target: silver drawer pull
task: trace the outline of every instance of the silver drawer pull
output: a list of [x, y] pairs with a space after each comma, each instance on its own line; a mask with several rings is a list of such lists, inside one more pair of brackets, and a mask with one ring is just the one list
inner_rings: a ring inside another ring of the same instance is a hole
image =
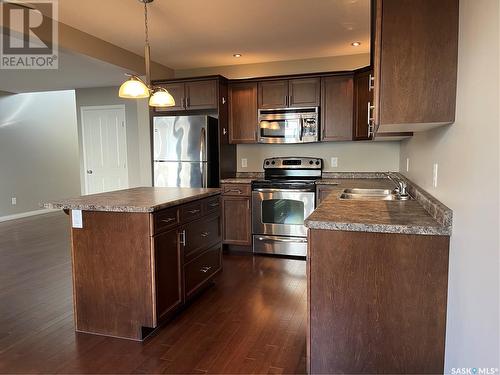
[[168, 223], [169, 223], [176, 220], [176, 218], [169, 218], [167, 219], [161, 219], [161, 222]]
[[211, 203], [209, 204], [211, 208], [212, 207], [218, 207], [219, 205], [218, 201], [217, 203]]
[[201, 272], [205, 273], [209, 271], [212, 267], [209, 267], [205, 266], [206, 267], [202, 267], [200, 270]]
[[184, 230], [178, 234], [180, 235], [179, 243], [185, 247], [186, 245], [186, 231]]
[[208, 232], [201, 232], [201, 237], [208, 237], [210, 233]]
[[229, 189], [224, 192], [235, 192], [239, 194], [240, 194], [243, 192], [239, 189]]
[[195, 209], [187, 211], [191, 214], [195, 214], [200, 212], [200, 210], [198, 209]]

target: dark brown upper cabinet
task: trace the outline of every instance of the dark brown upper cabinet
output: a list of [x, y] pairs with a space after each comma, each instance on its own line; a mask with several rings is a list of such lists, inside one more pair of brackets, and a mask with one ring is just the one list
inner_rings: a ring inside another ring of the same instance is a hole
[[185, 83], [186, 101], [185, 105], [187, 109], [208, 109], [217, 108], [217, 101], [218, 97], [217, 92], [217, 80], [209, 80], [207, 81], [201, 81], [187, 82]]
[[288, 80], [280, 80], [278, 81], [264, 81], [258, 83], [258, 105], [259, 109], [267, 109], [284, 108], [288, 107]]
[[229, 143], [257, 143], [257, 130], [258, 126], [257, 113], [257, 82], [244, 82], [242, 83], [230, 83], [228, 96], [229, 106]]
[[156, 108], [153, 110], [162, 112], [165, 111], [175, 111], [184, 110], [185, 86], [184, 82], [176, 82], [172, 83], [159, 85], [161, 86], [167, 89], [167, 90], [173, 97], [175, 102], [175, 106], [170, 107], [166, 108]]
[[372, 51], [375, 81], [374, 102], [374, 120], [376, 131], [376, 137], [381, 133], [392, 132], [419, 131], [440, 125], [453, 123], [455, 119], [457, 73], [459, 0], [426, 1], [408, 0], [375, 0], [373, 27], [374, 41]]
[[345, 141], [352, 140], [353, 136], [353, 75], [346, 75], [326, 77], [321, 79], [321, 141]]
[[218, 109], [218, 84], [217, 80], [200, 80], [198, 81], [192, 81], [174, 82], [160, 85], [167, 89], [174, 98], [175, 102], [175, 106], [171, 107], [154, 109], [157, 112], [174, 111], [193, 110], [214, 109]]
[[258, 82], [258, 105], [259, 109], [293, 108], [304, 107], [319, 106], [320, 102], [320, 78], [301, 78], [297, 79], [268, 81]]
[[305, 78], [303, 79], [297, 79], [289, 80], [289, 107], [314, 107], [320, 105], [320, 91], [321, 89], [320, 78]]
[[367, 140], [372, 139], [373, 131], [372, 125], [369, 119], [371, 115], [373, 107], [373, 97], [372, 74], [372, 70], [363, 69], [355, 72], [354, 77], [354, 113], [353, 136], [353, 140]]

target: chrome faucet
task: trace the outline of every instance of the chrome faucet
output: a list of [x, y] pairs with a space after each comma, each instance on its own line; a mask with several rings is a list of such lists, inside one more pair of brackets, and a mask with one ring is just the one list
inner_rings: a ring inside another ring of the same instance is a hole
[[408, 186], [406, 182], [407, 181], [405, 181], [399, 177], [394, 175], [390, 172], [389, 173], [388, 171], [387, 176], [396, 186], [396, 190], [398, 194], [401, 199], [408, 199], [409, 197], [408, 190]]

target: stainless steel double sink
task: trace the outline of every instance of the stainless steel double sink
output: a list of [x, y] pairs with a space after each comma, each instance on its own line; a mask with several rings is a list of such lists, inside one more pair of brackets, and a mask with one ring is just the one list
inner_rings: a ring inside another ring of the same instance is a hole
[[345, 189], [340, 196], [340, 199], [345, 200], [389, 200], [393, 201], [402, 200], [408, 200], [412, 199], [409, 195], [405, 196], [401, 196], [396, 189], [392, 190], [388, 189], [374, 189], [354, 188], [349, 189]]

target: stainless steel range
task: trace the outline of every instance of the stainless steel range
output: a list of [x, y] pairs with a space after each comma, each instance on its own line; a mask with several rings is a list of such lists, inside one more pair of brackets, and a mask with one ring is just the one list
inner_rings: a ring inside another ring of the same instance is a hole
[[306, 257], [307, 252], [307, 229], [304, 225], [304, 221], [313, 211], [315, 207], [315, 180], [321, 178], [322, 170], [322, 159], [312, 158], [284, 157], [286, 158], [269, 158], [264, 161], [265, 180], [257, 180], [252, 183], [252, 200], [253, 220], [252, 224], [253, 234], [253, 253], [275, 254]]

